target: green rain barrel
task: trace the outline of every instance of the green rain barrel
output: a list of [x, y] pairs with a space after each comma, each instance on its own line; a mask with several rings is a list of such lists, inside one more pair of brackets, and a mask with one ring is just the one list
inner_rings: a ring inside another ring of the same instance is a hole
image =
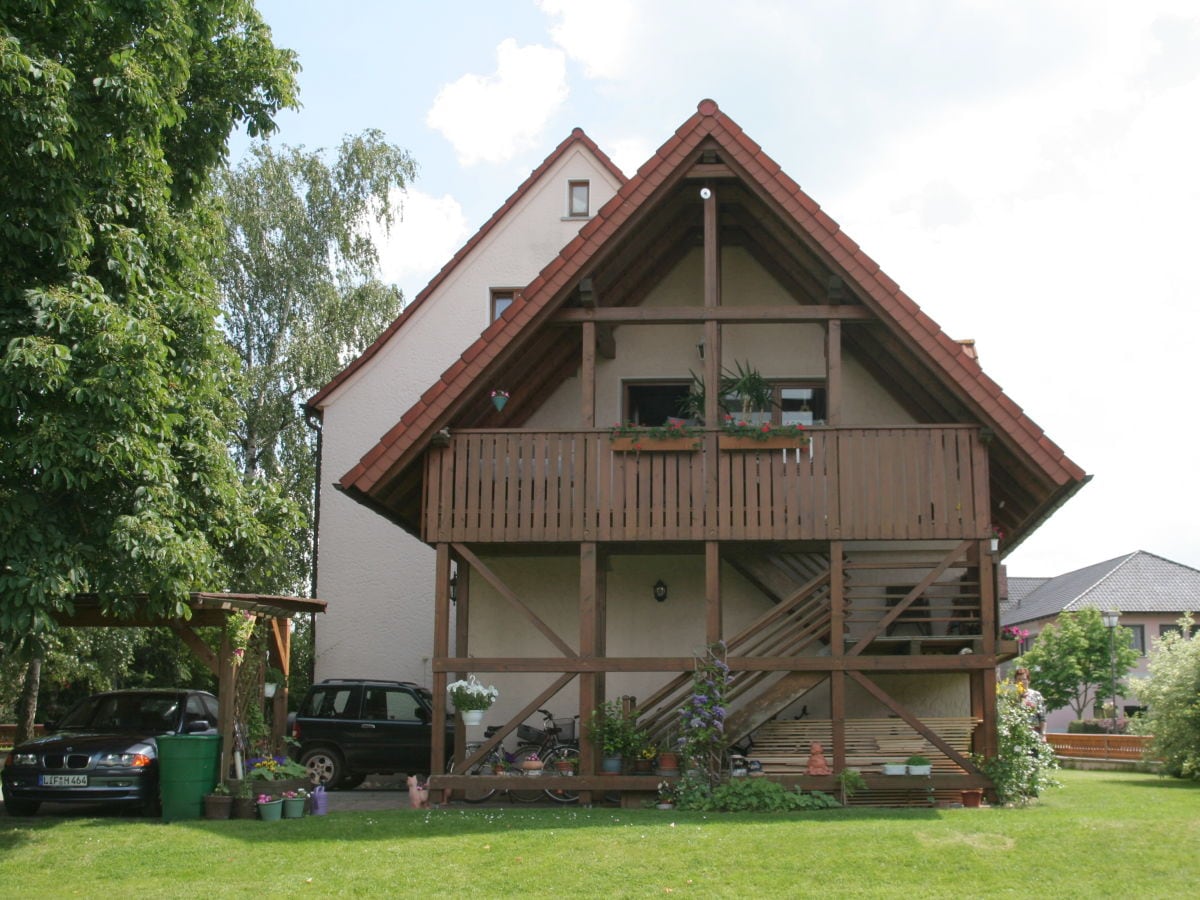
[[220, 735], [164, 735], [157, 737], [160, 793], [162, 804], [162, 817], [165, 822], [201, 818], [203, 810], [203, 799], [218, 782]]

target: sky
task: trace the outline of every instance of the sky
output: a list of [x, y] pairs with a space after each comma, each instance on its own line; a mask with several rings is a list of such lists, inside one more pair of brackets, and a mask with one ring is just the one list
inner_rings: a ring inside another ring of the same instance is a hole
[[[1052, 576], [1141, 549], [1200, 569], [1200, 530], [1190, 516], [1200, 505], [1196, 341], [1200, 326], [1200, 4], [1192, 0], [605, 0], [502, 0], [431, 3], [412, 0], [257, 0], [277, 44], [299, 54], [302, 109], [281, 114], [273, 143], [334, 149], [343, 137], [372, 127], [415, 156], [420, 171], [403, 200], [403, 222], [385, 239], [383, 273], [411, 298], [573, 128], [579, 126], [630, 176], [707, 97], [715, 100], [951, 338], [974, 338], [983, 368], [1093, 480], [1006, 560], [1010, 576]], [[239, 135], [230, 148], [235, 164], [248, 145]]]

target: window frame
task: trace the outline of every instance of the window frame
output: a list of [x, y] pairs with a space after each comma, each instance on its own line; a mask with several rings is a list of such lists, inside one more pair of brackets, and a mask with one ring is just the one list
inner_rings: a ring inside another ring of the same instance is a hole
[[[569, 179], [567, 183], [566, 212], [566, 219], [586, 219], [591, 217], [590, 194], [590, 180], [584, 179]], [[575, 202], [577, 188], [583, 188], [583, 208], [580, 212]]]
[[[503, 313], [515, 300], [519, 289], [510, 287], [493, 287], [489, 289], [489, 324], [497, 320]], [[497, 312], [497, 305], [498, 301], [506, 301], [501, 309]]]

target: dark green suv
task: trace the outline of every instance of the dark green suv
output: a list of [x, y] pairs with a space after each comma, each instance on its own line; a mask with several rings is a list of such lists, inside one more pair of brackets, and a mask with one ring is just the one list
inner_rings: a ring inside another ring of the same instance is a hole
[[[292, 723], [292, 736], [297, 742], [297, 757], [308, 769], [314, 780], [333, 788], [347, 789], [359, 786], [368, 774], [428, 774], [431, 760], [432, 700], [430, 691], [411, 682], [362, 679], [327, 679], [311, 686]], [[448, 758], [453, 746], [451, 718], [446, 724], [446, 754]]]

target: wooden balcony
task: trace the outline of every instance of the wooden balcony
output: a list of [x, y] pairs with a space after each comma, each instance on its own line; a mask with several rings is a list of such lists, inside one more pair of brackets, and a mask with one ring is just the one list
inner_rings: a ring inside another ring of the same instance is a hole
[[696, 449], [659, 450], [650, 440], [638, 451], [615, 450], [606, 431], [461, 430], [427, 453], [422, 537], [429, 542], [522, 542], [884, 539], [893, 540], [967, 539], [984, 537], [988, 520], [987, 461], [978, 428], [963, 426], [915, 426], [900, 428], [815, 428], [808, 449], [705, 450], [705, 438], [696, 440]]

